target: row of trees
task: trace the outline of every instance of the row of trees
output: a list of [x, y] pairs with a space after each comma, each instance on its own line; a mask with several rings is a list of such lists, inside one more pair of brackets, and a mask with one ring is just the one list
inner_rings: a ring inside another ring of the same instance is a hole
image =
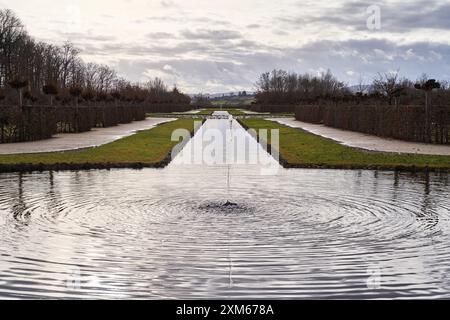
[[304, 101], [328, 96], [333, 97], [341, 96], [348, 93], [344, 83], [339, 81], [328, 71], [319, 76], [313, 76], [309, 74], [298, 74], [294, 72], [287, 72], [283, 70], [274, 70], [270, 72], [263, 73], [256, 82], [257, 91], [256, 98], [258, 104], [295, 104]]
[[29, 36], [21, 22], [11, 10], [0, 10], [0, 143], [28, 141], [50, 138], [55, 133], [67, 133], [87, 131], [95, 127], [106, 127], [145, 119], [147, 112], [161, 112], [184, 111], [190, 108], [190, 97], [180, 92], [176, 87], [170, 90], [159, 77], [142, 84], [134, 84], [118, 76], [115, 70], [106, 65], [84, 62], [80, 57], [80, 51], [68, 42], [60, 46], [56, 46], [36, 41]]
[[117, 75], [115, 70], [106, 65], [91, 63], [86, 63], [79, 57], [80, 51], [68, 42], [61, 46], [57, 46], [36, 41], [29, 36], [20, 20], [10, 9], [0, 10], [0, 100], [5, 100], [10, 103], [41, 104], [45, 103], [52, 104], [55, 99], [61, 104], [77, 103], [82, 100], [88, 103], [107, 101], [143, 102], [156, 103], [190, 104], [190, 97], [183, 94], [176, 88], [169, 90], [162, 80], [157, 78], [143, 85], [133, 84]]
[[262, 74], [256, 83], [257, 91], [256, 98], [258, 104], [271, 104], [276, 105], [310, 103], [317, 103], [324, 100], [337, 101], [372, 104], [404, 105], [411, 104], [426, 105], [431, 105], [431, 92], [436, 90], [440, 102], [446, 99], [450, 99], [450, 88], [447, 82], [438, 82], [423, 75], [415, 82], [400, 76], [398, 72], [380, 73], [373, 79], [372, 83], [364, 83], [361, 79], [357, 86], [350, 88], [345, 84], [337, 79], [330, 71], [325, 72], [318, 76], [307, 74], [290, 73], [282, 70], [274, 70]]

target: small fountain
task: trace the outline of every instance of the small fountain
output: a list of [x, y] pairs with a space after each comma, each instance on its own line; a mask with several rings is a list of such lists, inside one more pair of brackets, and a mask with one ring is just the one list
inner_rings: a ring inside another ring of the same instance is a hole
[[[230, 198], [230, 182], [231, 164], [229, 163], [226, 165], [228, 166], [227, 175], [227, 193], [228, 199], [224, 205], [222, 206], [227, 207], [238, 207], [238, 204], [234, 203], [229, 200]], [[233, 118], [231, 114], [230, 114], [228, 118], [228, 119], [230, 126], [230, 130], [229, 145], [232, 146], [233, 140], [232, 140], [233, 135], [231, 134], [233, 127]]]

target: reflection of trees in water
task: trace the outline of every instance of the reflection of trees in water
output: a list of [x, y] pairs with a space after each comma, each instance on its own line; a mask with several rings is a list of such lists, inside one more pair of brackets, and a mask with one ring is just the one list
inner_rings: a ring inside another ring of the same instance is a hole
[[376, 169], [373, 173], [373, 190], [374, 194], [377, 194], [378, 192], [379, 173], [378, 169], [377, 171]]
[[14, 219], [22, 225], [24, 226], [28, 226], [31, 217], [31, 213], [28, 210], [24, 197], [23, 174], [19, 172], [18, 177], [18, 184], [17, 191], [12, 193], [12, 204], [11, 209]]
[[[18, 173], [17, 185], [17, 189], [12, 188], [11, 197], [12, 201], [11, 206], [11, 211], [15, 220], [22, 226], [28, 226], [31, 220], [33, 211], [27, 204], [27, 200], [43, 201], [42, 205], [39, 205], [40, 208], [45, 208], [47, 214], [51, 214], [53, 218], [57, 217], [59, 213], [58, 207], [60, 203], [58, 198], [58, 194], [55, 187], [54, 172], [50, 171], [48, 174], [48, 178], [42, 180], [42, 184], [48, 181], [48, 191], [44, 193], [44, 197], [40, 197], [38, 193], [31, 195], [35, 199], [27, 199], [27, 195], [25, 193], [24, 178], [22, 173]], [[38, 192], [40, 190], [32, 190]]]
[[[394, 203], [399, 201], [399, 196], [404, 189], [409, 187], [412, 191], [416, 191], [416, 186], [421, 186], [422, 191], [421, 192], [422, 196], [419, 205], [419, 199], [406, 199], [417, 201], [419, 210], [415, 213], [417, 217], [417, 221], [423, 223], [426, 229], [434, 229], [439, 224], [440, 218], [438, 212], [438, 204], [435, 197], [433, 195], [433, 186], [448, 186], [448, 174], [423, 172], [415, 173], [403, 173], [395, 172], [393, 187], [394, 187], [393, 198]], [[420, 189], [415, 193], [407, 193], [406, 195], [412, 197], [419, 196]], [[403, 179], [406, 183], [402, 185], [400, 183]]]
[[51, 215], [53, 219], [57, 218], [60, 212], [58, 208], [60, 204], [58, 197], [58, 193], [56, 191], [54, 177], [54, 173], [53, 171], [49, 171], [48, 183], [48, 191], [45, 198], [46, 203], [47, 213]]
[[400, 189], [399, 187], [400, 181], [400, 173], [397, 171], [395, 171], [394, 174], [393, 193], [392, 191], [392, 202], [395, 203], [398, 201], [398, 193]]
[[399, 185], [400, 176], [398, 171], [395, 171], [394, 174], [394, 189], [397, 189]]
[[433, 199], [434, 198], [430, 195], [431, 191], [430, 180], [430, 175], [428, 172], [424, 174], [424, 181], [423, 179], [424, 189], [421, 210], [422, 215], [419, 219], [427, 225], [426, 229], [433, 229], [438, 225], [439, 221], [439, 216], [437, 212], [436, 204]]

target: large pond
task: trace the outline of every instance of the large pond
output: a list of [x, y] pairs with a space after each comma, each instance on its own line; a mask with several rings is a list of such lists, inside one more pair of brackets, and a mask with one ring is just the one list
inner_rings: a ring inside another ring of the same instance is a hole
[[[188, 164], [189, 150], [200, 137], [199, 132], [167, 169], [92, 171], [0, 175], [0, 298], [133, 298], [137, 299], [258, 298], [450, 298], [450, 200], [449, 175], [423, 174], [405, 174], [390, 172], [323, 170], [286, 170], [279, 168], [276, 173], [262, 174], [259, 164]], [[229, 127], [239, 135], [248, 135], [237, 123], [224, 120], [207, 120], [203, 128], [213, 128], [223, 132]], [[275, 161], [266, 154], [266, 162]]]

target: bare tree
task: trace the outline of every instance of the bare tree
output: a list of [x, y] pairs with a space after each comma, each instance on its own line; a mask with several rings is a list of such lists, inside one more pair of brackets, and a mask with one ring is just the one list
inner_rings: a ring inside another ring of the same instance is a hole
[[28, 80], [25, 80], [18, 78], [15, 79], [9, 82], [10, 87], [18, 91], [18, 104], [21, 109], [23, 106], [23, 90], [27, 85], [28, 87]]
[[77, 55], [79, 54], [79, 50], [74, 47], [72, 43], [66, 41], [60, 49], [61, 65], [61, 71], [60, 69], [61, 77], [61, 85], [64, 89], [69, 86], [70, 78], [73, 77], [74, 70], [74, 66], [77, 61]]
[[7, 10], [0, 10], [0, 87], [4, 86], [7, 82], [12, 80], [14, 74], [17, 75], [19, 70], [17, 70], [17, 49], [20, 43], [26, 35], [24, 29], [24, 27], [18, 17], [10, 10], [6, 9]]
[[111, 89], [114, 82], [114, 81], [117, 77], [115, 70], [112, 69], [105, 65], [101, 65], [97, 66], [97, 90], [101, 92], [107, 92]]
[[427, 134], [427, 139], [431, 140], [430, 115], [430, 111], [429, 111], [431, 103], [431, 94], [434, 89], [438, 89], [441, 88], [441, 84], [434, 79], [428, 79], [428, 77], [424, 74], [420, 80], [415, 84], [415, 89], [424, 91], [425, 95], [425, 126]]
[[391, 72], [382, 74], [378, 73], [377, 77], [373, 81], [373, 87], [375, 91], [387, 98], [389, 105], [392, 105], [393, 101], [397, 107], [399, 102], [398, 100], [400, 96], [404, 91], [410, 84], [408, 80], [400, 77], [398, 71], [396, 72]]
[[284, 104], [284, 103], [291, 104], [318, 98], [319, 97], [337, 97], [343, 95], [345, 91], [345, 85], [336, 79], [329, 70], [319, 76], [314, 76], [307, 74], [300, 75], [293, 72], [289, 73], [282, 70], [274, 70], [270, 72], [263, 73], [255, 84], [257, 92], [257, 100], [261, 103]]

